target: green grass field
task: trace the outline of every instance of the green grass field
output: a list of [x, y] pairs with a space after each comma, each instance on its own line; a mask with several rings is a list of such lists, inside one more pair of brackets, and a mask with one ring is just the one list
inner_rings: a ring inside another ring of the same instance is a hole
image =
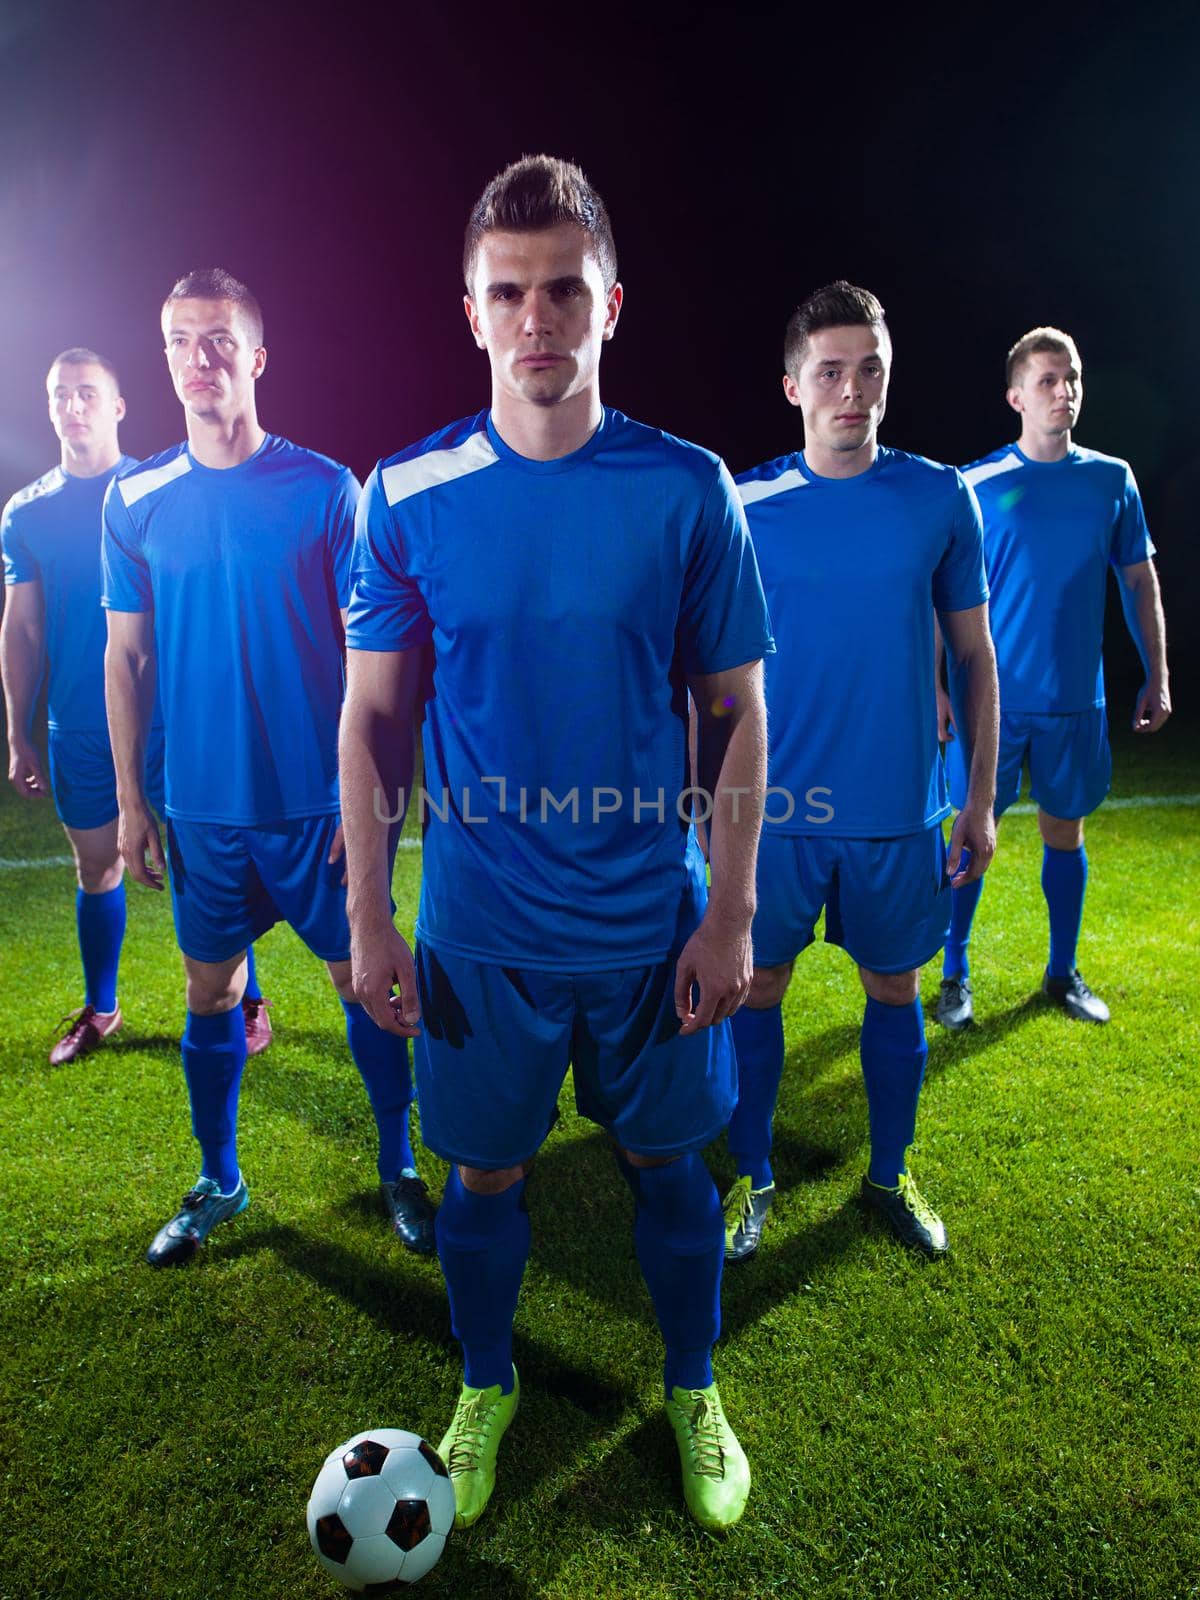
[[[600, 1137], [568, 1104], [530, 1185], [535, 1244], [516, 1330], [524, 1397], [486, 1519], [453, 1542], [423, 1592], [458, 1597], [1087, 1597], [1140, 1600], [1200, 1595], [1199, 1095], [1195, 1003], [1200, 809], [1177, 806], [1101, 810], [1088, 828], [1092, 875], [1080, 965], [1114, 1011], [1107, 1030], [1072, 1024], [1037, 1000], [1045, 942], [1035, 819], [1008, 818], [979, 914], [973, 965], [980, 1027], [961, 1038], [930, 1028], [931, 1052], [913, 1169], [950, 1228], [951, 1258], [931, 1265], [906, 1255], [861, 1214], [854, 1198], [866, 1157], [866, 1110], [856, 1058], [861, 998], [847, 958], [821, 945], [804, 957], [786, 1008], [789, 1066], [777, 1121], [779, 1197], [759, 1257], [727, 1274], [717, 1377], [755, 1473], [746, 1520], [722, 1542], [698, 1532], [681, 1506], [672, 1437], [660, 1407], [660, 1352], [630, 1241], [631, 1204]], [[310, 1555], [302, 1516], [311, 1481], [328, 1449], [365, 1425], [401, 1425], [439, 1439], [461, 1379], [438, 1268], [392, 1245], [375, 1182], [372, 1119], [344, 1046], [339, 1006], [322, 970], [286, 929], [261, 941], [259, 974], [275, 1005], [276, 1042], [244, 1077], [241, 1152], [254, 1203], [186, 1270], [154, 1274], [141, 1253], [196, 1171], [177, 1047], [183, 996], [167, 902], [132, 885], [121, 991], [127, 1027], [115, 1042], [71, 1069], [47, 1065], [51, 1025], [79, 996], [70, 869], [14, 865], [65, 850], [51, 810], [0, 801], [0, 933], [5, 1021], [0, 1056], [0, 1338], [0, 1597], [4, 1600], [318, 1600], [338, 1594]], [[1175, 726], [1155, 741], [1119, 740], [1115, 795], [1200, 792], [1195, 742]], [[412, 849], [399, 858], [396, 899], [411, 921], [420, 859]], [[731, 1173], [719, 1147], [709, 1157], [722, 1187]]]

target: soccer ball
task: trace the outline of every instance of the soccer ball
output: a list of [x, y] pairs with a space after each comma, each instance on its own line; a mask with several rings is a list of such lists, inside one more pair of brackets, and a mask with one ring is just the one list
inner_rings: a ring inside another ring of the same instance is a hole
[[455, 1497], [447, 1469], [433, 1448], [416, 1433], [381, 1427], [357, 1434], [329, 1454], [315, 1481], [307, 1507], [307, 1526], [312, 1545], [324, 1569], [351, 1590], [373, 1596], [392, 1593], [424, 1576], [439, 1559], [454, 1523]]

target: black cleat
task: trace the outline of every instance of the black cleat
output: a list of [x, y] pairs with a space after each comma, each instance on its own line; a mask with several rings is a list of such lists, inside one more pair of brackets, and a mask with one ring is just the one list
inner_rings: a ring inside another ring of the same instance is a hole
[[942, 1026], [952, 1031], [962, 1031], [973, 1025], [974, 1019], [972, 987], [967, 978], [949, 978], [942, 981], [935, 1011], [935, 1020]]
[[402, 1176], [393, 1182], [381, 1182], [381, 1187], [391, 1218], [393, 1231], [404, 1246], [414, 1254], [432, 1255], [436, 1249], [434, 1222], [436, 1210], [427, 1197], [427, 1185], [417, 1176]]
[[245, 1210], [249, 1203], [248, 1189], [239, 1174], [238, 1186], [230, 1195], [223, 1194], [214, 1180], [202, 1176], [182, 1200], [180, 1210], [157, 1233], [146, 1253], [146, 1259], [151, 1266], [160, 1267], [186, 1264], [199, 1252], [213, 1227]]
[[1042, 990], [1046, 998], [1066, 1012], [1072, 1019], [1104, 1025], [1110, 1020], [1110, 1012], [1106, 1004], [1090, 990], [1076, 967], [1064, 978], [1052, 977], [1047, 970], [1044, 976]]
[[747, 1258], [757, 1251], [765, 1221], [775, 1194], [774, 1182], [760, 1190], [752, 1190], [750, 1176], [740, 1176], [723, 1201], [725, 1228], [725, 1261], [739, 1261]]
[[943, 1255], [949, 1249], [946, 1231], [940, 1218], [923, 1198], [909, 1174], [903, 1173], [896, 1188], [889, 1188], [875, 1184], [867, 1177], [863, 1178], [861, 1195], [865, 1203], [879, 1212], [901, 1242], [931, 1258]]

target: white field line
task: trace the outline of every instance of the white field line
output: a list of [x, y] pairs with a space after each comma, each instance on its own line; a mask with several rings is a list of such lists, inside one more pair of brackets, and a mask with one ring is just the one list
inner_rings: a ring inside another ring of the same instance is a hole
[[[0, 858], [0, 872], [10, 872], [67, 867], [74, 866], [74, 857], [67, 855], [34, 858]], [[420, 840], [405, 837], [399, 841], [399, 849], [420, 849]]]
[[[1135, 810], [1155, 808], [1194, 808], [1200, 806], [1200, 793], [1170, 795], [1139, 795], [1109, 798], [1104, 803], [1104, 810]], [[0, 858], [0, 873], [68, 867], [74, 865], [72, 856], [60, 855], [37, 858]], [[1032, 802], [1018, 802], [1007, 809], [1004, 816], [1023, 815], [1034, 815], [1038, 809]], [[420, 840], [406, 837], [399, 841], [399, 849], [420, 849]]]

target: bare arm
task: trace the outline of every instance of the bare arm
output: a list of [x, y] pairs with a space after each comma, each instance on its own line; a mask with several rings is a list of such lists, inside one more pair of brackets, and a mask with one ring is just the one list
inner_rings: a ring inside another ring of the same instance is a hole
[[[999, 720], [999, 695], [995, 654], [988, 621], [987, 603], [966, 610], [941, 612], [938, 619], [948, 651], [966, 674], [966, 736], [970, 752], [967, 801], [954, 823], [946, 866], [954, 888], [982, 877], [994, 854], [996, 843], [994, 813]], [[963, 849], [970, 850], [970, 865], [960, 870]]]
[[32, 720], [45, 663], [44, 597], [41, 582], [31, 581], [6, 586], [3, 618], [0, 627], [0, 668], [2, 672], [7, 716], [9, 752], [9, 780], [18, 793], [31, 798], [47, 795], [50, 786], [32, 741]]
[[935, 610], [934, 621], [934, 664], [938, 735], [939, 742], [943, 744], [950, 742], [956, 737], [956, 726], [953, 709], [946, 682], [945, 665], [945, 645], [940, 623]]
[[156, 662], [152, 612], [125, 612], [108, 610], [108, 644], [105, 653], [105, 698], [116, 777], [119, 814], [118, 847], [131, 874], [145, 886], [161, 890], [164, 884], [165, 861], [157, 822], [148, 806], [144, 790], [146, 738], [152, 721], [156, 686]]
[[753, 971], [751, 928], [755, 907], [755, 870], [766, 779], [766, 721], [761, 661], [754, 661], [725, 672], [697, 676], [688, 682], [696, 709], [695, 781], [713, 799], [708, 834], [712, 883], [705, 917], [680, 954], [676, 970], [675, 1001], [684, 1035], [731, 1016], [746, 999]]
[[[348, 689], [340, 723], [339, 760], [342, 817], [345, 837], [352, 967], [355, 992], [378, 1027], [408, 1037], [419, 1032], [420, 1010], [412, 953], [392, 920], [390, 886], [392, 858], [413, 782], [420, 691], [425, 667], [425, 651], [419, 648], [399, 652], [347, 651]], [[399, 987], [399, 999], [392, 998], [393, 983]]]
[[1132, 724], [1135, 732], [1152, 734], [1162, 727], [1172, 711], [1166, 653], [1165, 622], [1157, 574], [1152, 559], [1124, 567], [1120, 571], [1123, 607], [1128, 625], [1146, 670], [1146, 680], [1137, 698]]

